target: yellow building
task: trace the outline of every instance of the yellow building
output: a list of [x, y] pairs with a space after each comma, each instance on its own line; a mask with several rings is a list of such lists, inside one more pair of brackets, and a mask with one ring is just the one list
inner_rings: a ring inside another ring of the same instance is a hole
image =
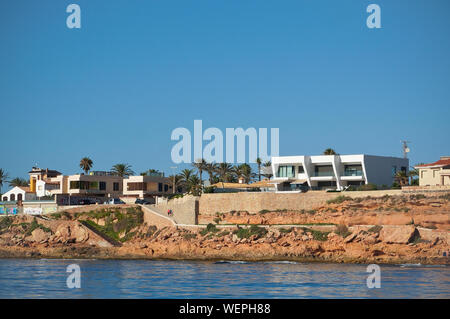
[[433, 163], [415, 166], [415, 167], [419, 172], [419, 186], [442, 186], [446, 185], [450, 186], [450, 156], [441, 156], [440, 160]]

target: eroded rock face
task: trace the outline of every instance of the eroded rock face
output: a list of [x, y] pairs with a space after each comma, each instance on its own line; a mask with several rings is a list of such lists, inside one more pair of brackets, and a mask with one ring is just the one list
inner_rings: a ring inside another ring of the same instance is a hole
[[86, 242], [89, 238], [89, 232], [81, 225], [77, 224], [71, 228], [71, 237], [74, 238], [76, 243], [81, 243]]
[[407, 244], [414, 240], [416, 237], [420, 236], [419, 233], [414, 225], [407, 225], [403, 226], [384, 226], [380, 232], [380, 239], [384, 242], [390, 244]]
[[53, 237], [52, 238], [56, 241], [67, 243], [82, 243], [86, 242], [89, 238], [89, 232], [80, 224], [71, 225], [63, 224], [58, 226]]
[[57, 238], [66, 239], [66, 240], [71, 237], [70, 236], [71, 232], [70, 231], [70, 227], [67, 225], [62, 225], [58, 226], [55, 233], [55, 237]]
[[50, 236], [51, 235], [40, 228], [38, 228], [32, 231], [31, 236], [30, 241], [38, 243], [43, 243], [48, 241]]

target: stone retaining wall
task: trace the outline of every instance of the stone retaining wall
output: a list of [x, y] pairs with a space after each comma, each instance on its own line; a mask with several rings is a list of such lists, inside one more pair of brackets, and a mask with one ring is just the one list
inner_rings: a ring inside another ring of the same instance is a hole
[[209, 194], [204, 194], [200, 197], [199, 204], [199, 212], [203, 215], [213, 215], [217, 212], [222, 213], [233, 211], [246, 211], [250, 213], [257, 213], [263, 210], [273, 211], [286, 209], [289, 210], [310, 210], [326, 204], [327, 200], [333, 199], [339, 196], [343, 195], [354, 198], [370, 196], [375, 197], [381, 197], [387, 195], [402, 195], [402, 190], [379, 190], [375, 191], [328, 192], [324, 191], [311, 191], [304, 193], [284, 193], [262, 192], [215, 193]]
[[199, 197], [191, 196], [192, 195], [187, 195], [181, 198], [176, 198], [169, 200], [159, 201], [155, 206], [158, 210], [165, 213], [170, 209], [173, 213], [173, 219], [176, 223], [181, 224], [188, 224], [192, 225], [194, 224], [198, 224], [199, 200]]

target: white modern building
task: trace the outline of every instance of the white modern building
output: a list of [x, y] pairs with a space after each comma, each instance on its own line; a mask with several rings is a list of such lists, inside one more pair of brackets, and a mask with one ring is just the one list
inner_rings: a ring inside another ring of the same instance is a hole
[[273, 182], [276, 186], [277, 191], [296, 191], [306, 187], [312, 189], [334, 189], [341, 190], [351, 185], [357, 186], [370, 183], [378, 185], [385, 185], [390, 187], [393, 183], [395, 174], [399, 171], [408, 172], [409, 164], [409, 160], [404, 158], [377, 156], [360, 154], [356, 155], [329, 155], [307, 156], [288, 156], [272, 157], [272, 162]]

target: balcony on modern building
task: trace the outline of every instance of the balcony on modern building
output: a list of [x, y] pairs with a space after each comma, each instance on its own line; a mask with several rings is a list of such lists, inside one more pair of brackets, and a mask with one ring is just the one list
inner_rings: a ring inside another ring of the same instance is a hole
[[344, 165], [344, 170], [340, 178], [341, 180], [352, 181], [360, 181], [364, 180], [364, 174], [363, 169], [361, 164], [350, 164], [348, 165]]
[[314, 166], [314, 171], [312, 177], [311, 175], [311, 180], [320, 181], [332, 181], [336, 179], [332, 165], [318, 165]]

